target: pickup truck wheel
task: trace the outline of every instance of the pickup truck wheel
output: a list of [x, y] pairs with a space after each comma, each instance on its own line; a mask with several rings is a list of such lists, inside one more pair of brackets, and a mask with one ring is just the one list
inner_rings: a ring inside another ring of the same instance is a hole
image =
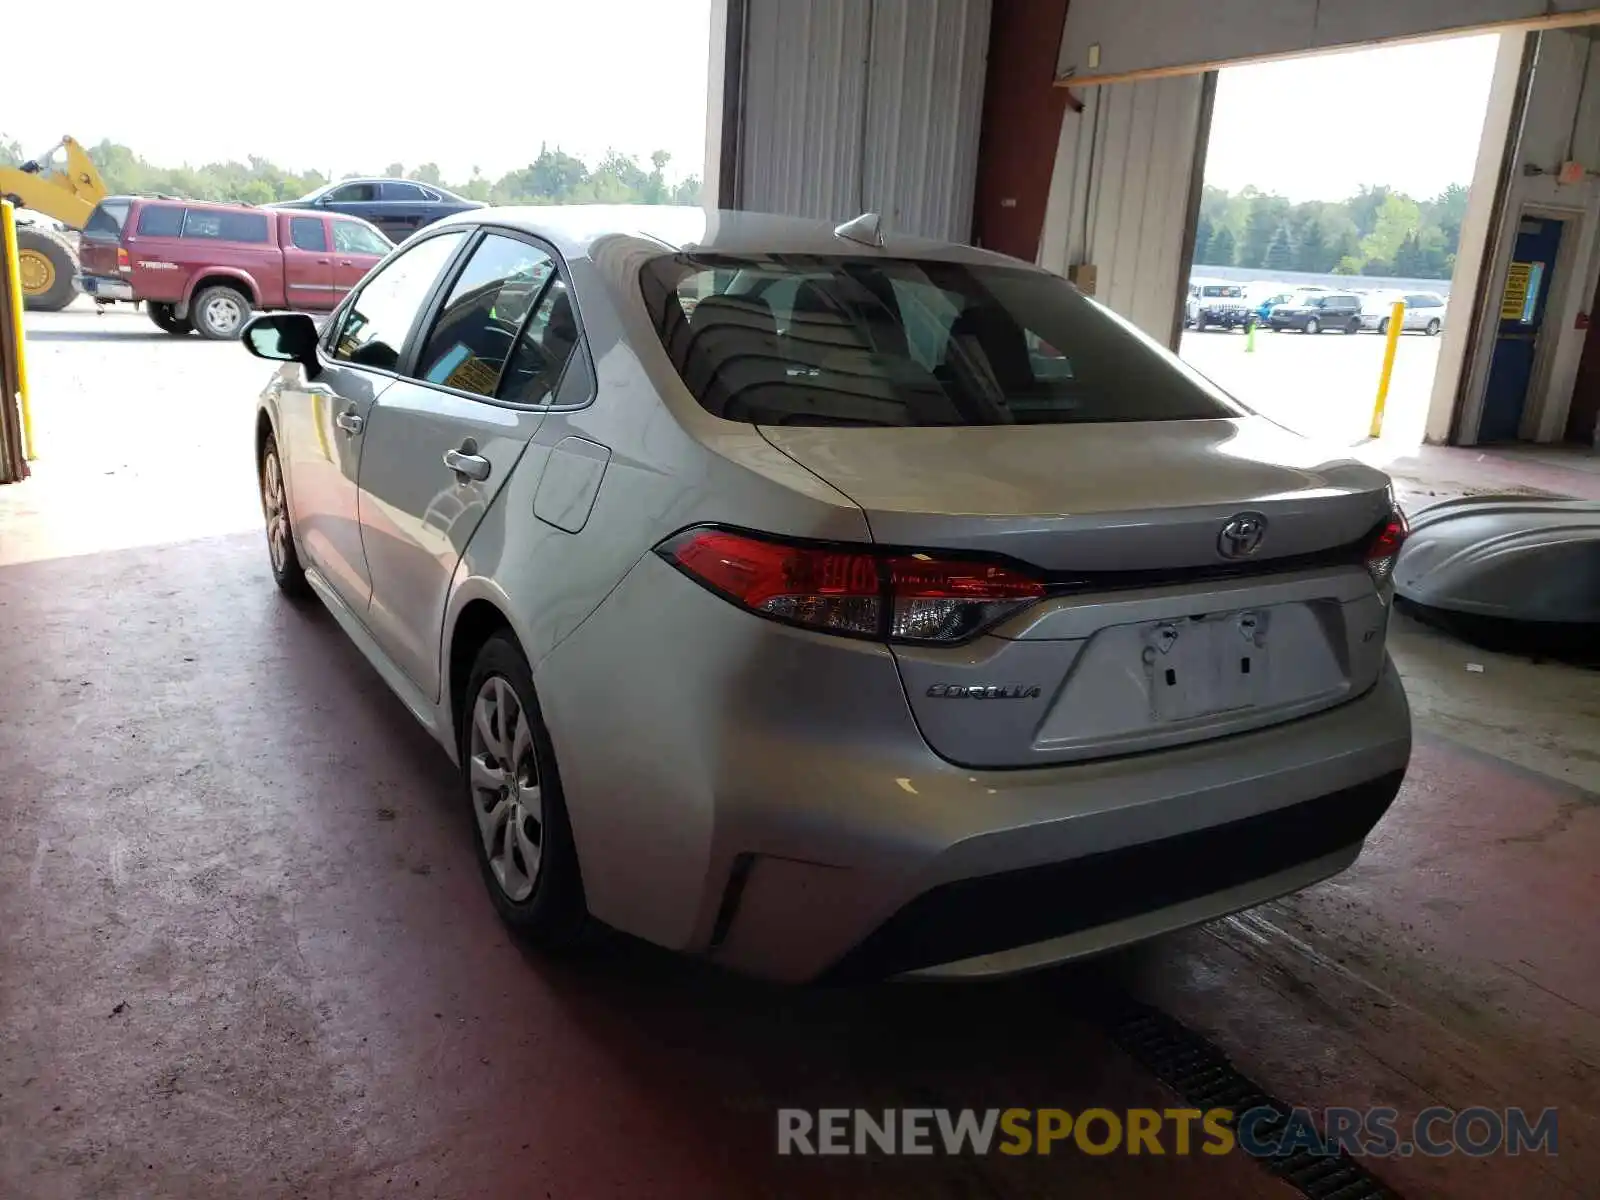
[[183, 336], [193, 332], [194, 327], [189, 318], [177, 318], [173, 304], [158, 302], [151, 302], [148, 307], [147, 314], [153, 323], [164, 332], [177, 336]]
[[233, 340], [238, 338], [253, 309], [249, 299], [237, 289], [223, 284], [206, 288], [197, 295], [191, 305], [190, 312], [194, 327], [203, 337], [213, 340]]

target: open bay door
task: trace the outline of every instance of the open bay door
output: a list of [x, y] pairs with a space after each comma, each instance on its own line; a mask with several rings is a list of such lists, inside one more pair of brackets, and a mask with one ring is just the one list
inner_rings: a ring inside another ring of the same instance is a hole
[[1207, 72], [1098, 86], [1081, 91], [1081, 111], [1069, 106], [1063, 118], [1040, 245], [1039, 264], [1066, 277], [1161, 342], [1175, 347], [1181, 331], [1182, 313], [1216, 77]]

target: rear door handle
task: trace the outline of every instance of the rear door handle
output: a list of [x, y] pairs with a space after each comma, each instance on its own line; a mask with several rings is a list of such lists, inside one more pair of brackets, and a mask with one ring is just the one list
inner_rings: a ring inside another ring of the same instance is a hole
[[461, 479], [481, 482], [487, 479], [491, 472], [491, 463], [485, 456], [470, 452], [465, 448], [447, 450], [443, 456], [443, 463]]
[[351, 435], [359, 434], [364, 426], [364, 419], [358, 414], [352, 411], [339, 412], [335, 417], [335, 424], [342, 430]]

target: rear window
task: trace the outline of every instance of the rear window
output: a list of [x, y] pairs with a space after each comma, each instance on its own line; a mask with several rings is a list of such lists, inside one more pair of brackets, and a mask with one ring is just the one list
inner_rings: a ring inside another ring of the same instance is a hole
[[88, 235], [100, 235], [119, 236], [126, 221], [132, 202], [126, 199], [110, 199], [100, 202], [92, 212], [82, 231]]
[[168, 205], [147, 205], [140, 211], [137, 227], [137, 233], [142, 236], [177, 237], [182, 227], [184, 210], [180, 207]]
[[655, 258], [641, 268], [642, 295], [672, 364], [704, 409], [728, 420], [786, 426], [947, 426], [1205, 419], [1241, 415], [1244, 410], [1144, 334], [1082, 295], [1059, 277], [1031, 269], [937, 261], [797, 255], [762, 257], [675, 255]]
[[183, 224], [182, 237], [189, 239], [204, 239], [251, 243], [267, 243], [269, 219], [264, 213], [243, 213], [198, 209], [190, 209]]

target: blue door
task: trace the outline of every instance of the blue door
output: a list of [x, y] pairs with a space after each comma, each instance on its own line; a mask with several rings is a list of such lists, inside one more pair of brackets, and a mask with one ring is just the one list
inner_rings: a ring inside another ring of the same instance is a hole
[[1534, 365], [1539, 332], [1544, 318], [1553, 272], [1565, 222], [1550, 218], [1522, 217], [1505, 288], [1501, 299], [1500, 318], [1486, 389], [1478, 440], [1487, 442], [1517, 439]]

